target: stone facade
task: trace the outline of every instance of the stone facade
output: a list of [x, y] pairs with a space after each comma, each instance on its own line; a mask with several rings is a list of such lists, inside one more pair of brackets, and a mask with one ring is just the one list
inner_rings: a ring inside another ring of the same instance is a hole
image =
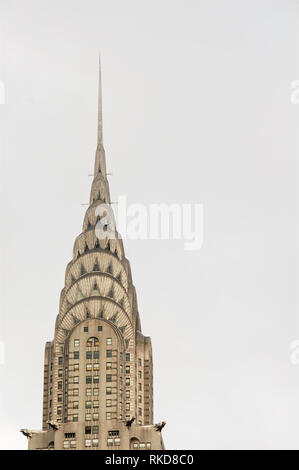
[[135, 289], [133, 285], [129, 261], [125, 257], [123, 244], [119, 235], [112, 237], [109, 229], [105, 237], [98, 237], [96, 228], [107, 229], [102, 207], [110, 206], [110, 198], [102, 136], [101, 79], [99, 79], [98, 143], [95, 158], [94, 177], [91, 188], [90, 203], [85, 215], [81, 234], [75, 240], [72, 259], [66, 268], [65, 285], [61, 293], [59, 313], [56, 319], [54, 341], [46, 343], [44, 367], [43, 423], [41, 432], [30, 431], [31, 435], [28, 439], [29, 449], [154, 449], [164, 449], [161, 433], [153, 424], [153, 374], [151, 339], [142, 334]]

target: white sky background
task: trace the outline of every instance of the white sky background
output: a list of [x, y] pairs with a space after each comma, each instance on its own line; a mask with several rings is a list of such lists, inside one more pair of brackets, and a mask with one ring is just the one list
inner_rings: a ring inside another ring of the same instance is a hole
[[26, 449], [27, 441], [18, 431], [22, 427], [37, 429], [41, 426], [44, 342], [52, 339], [66, 264], [70, 261], [74, 239], [80, 232], [86, 207], [79, 205], [88, 201], [96, 144], [98, 51], [102, 56], [104, 139], [112, 200], [124, 194], [131, 203], [204, 203], [204, 243], [201, 251], [185, 252], [182, 241], [125, 241], [125, 246], [136, 286], [143, 333], [152, 337], [155, 380], [155, 421], [165, 419], [164, 441], [168, 449], [298, 448], [299, 367], [290, 363], [290, 342], [298, 338], [298, 294], [297, 119], [298, 107], [290, 103], [290, 83], [298, 78], [296, 1], [150, 1], [0, 0], [0, 79], [5, 82], [6, 104], [0, 106], [1, 132], [1, 300], [0, 339], [5, 344], [5, 362], [0, 367], [0, 447]]

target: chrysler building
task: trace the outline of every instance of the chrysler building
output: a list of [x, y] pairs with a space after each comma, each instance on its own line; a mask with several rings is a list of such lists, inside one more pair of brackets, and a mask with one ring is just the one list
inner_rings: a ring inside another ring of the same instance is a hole
[[151, 340], [142, 334], [135, 289], [133, 284], [129, 260], [125, 256], [124, 247], [119, 234], [107, 222], [107, 212], [112, 213], [103, 144], [102, 123], [101, 72], [99, 78], [98, 121], [98, 137], [94, 169], [94, 176], [91, 188], [89, 205], [86, 211], [81, 232], [75, 239], [72, 258], [66, 267], [65, 282], [60, 298], [59, 312], [56, 319], [53, 341], [46, 343], [44, 361], [43, 416], [42, 431], [22, 429], [22, 433], [28, 437], [29, 450], [39, 449], [72, 450], [79, 449], [89, 450], [164, 449], [161, 431], [165, 423], [153, 424], [153, 370]]

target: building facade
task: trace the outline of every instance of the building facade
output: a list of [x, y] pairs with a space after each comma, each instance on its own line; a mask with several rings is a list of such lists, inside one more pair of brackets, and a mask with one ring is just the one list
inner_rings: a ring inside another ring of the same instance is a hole
[[160, 425], [153, 425], [153, 370], [151, 340], [142, 334], [135, 289], [133, 284], [129, 262], [125, 256], [122, 240], [115, 230], [107, 177], [102, 135], [101, 73], [99, 78], [98, 139], [89, 205], [84, 218], [82, 231], [75, 240], [72, 259], [66, 268], [64, 287], [61, 292], [59, 312], [56, 319], [54, 341], [46, 343], [44, 365], [43, 418], [42, 431], [21, 430], [28, 437], [28, 449], [89, 449], [93, 450], [110, 449], [164, 449]]

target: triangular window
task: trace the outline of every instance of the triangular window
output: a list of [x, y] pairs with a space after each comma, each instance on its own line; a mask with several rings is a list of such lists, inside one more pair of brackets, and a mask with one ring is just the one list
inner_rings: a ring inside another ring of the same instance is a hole
[[100, 271], [100, 266], [99, 268], [98, 260], [96, 260], [96, 262], [94, 264], [93, 271]]
[[108, 296], [112, 298], [114, 297], [114, 294], [113, 289], [112, 287], [109, 291]]
[[112, 266], [110, 263], [107, 268], [106, 272], [112, 274]]

